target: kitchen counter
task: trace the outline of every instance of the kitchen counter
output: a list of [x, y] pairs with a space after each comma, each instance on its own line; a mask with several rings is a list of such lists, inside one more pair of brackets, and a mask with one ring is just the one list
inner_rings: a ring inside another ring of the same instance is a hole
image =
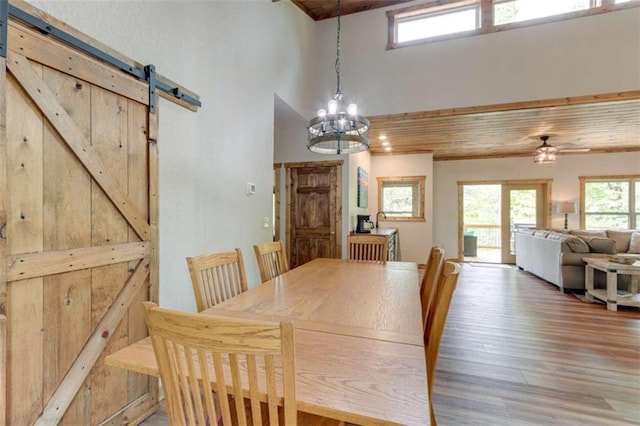
[[389, 240], [388, 244], [389, 248], [388, 255], [388, 261], [399, 261], [399, 249], [398, 228], [376, 228], [367, 233], [359, 233], [351, 232], [355, 235], [365, 236], [369, 235], [374, 236], [386, 236]]

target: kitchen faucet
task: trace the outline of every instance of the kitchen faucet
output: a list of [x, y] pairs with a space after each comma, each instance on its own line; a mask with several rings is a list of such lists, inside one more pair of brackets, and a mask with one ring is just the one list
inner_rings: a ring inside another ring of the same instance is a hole
[[378, 218], [381, 213], [385, 219], [387, 218], [386, 213], [384, 211], [380, 211], [376, 213], [376, 218], [375, 227], [376, 229], [379, 228]]

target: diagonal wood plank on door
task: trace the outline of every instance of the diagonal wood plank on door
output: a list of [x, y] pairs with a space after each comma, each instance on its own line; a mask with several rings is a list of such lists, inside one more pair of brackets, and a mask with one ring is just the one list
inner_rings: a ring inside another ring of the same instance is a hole
[[56, 101], [55, 97], [48, 87], [33, 70], [28, 60], [24, 57], [11, 51], [6, 64], [13, 75], [26, 91], [49, 121], [55, 128], [105, 193], [142, 240], [150, 240], [150, 228], [145, 216], [119, 187], [116, 180], [105, 166], [89, 142], [66, 112]]
[[61, 45], [52, 38], [29, 30], [21, 24], [10, 21], [8, 31], [8, 44], [14, 52], [28, 52], [28, 58], [31, 60], [67, 74], [73, 74], [74, 77], [98, 86], [146, 105], [149, 103], [149, 86], [144, 82], [138, 81], [98, 61], [80, 53], [70, 47]]
[[114, 301], [111, 306], [98, 325], [89, 340], [63, 380], [57, 390], [44, 409], [42, 414], [35, 424], [41, 426], [58, 424], [63, 415], [92, 369], [127, 310], [139, 289], [144, 285], [149, 273], [150, 259], [146, 258], [141, 260], [138, 266]]

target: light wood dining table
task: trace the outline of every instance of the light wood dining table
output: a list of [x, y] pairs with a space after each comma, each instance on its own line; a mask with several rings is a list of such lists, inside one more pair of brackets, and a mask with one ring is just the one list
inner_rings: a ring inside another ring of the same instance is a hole
[[[207, 314], [271, 320], [293, 319], [295, 332], [297, 398], [299, 410], [364, 425], [430, 425], [430, 420], [417, 265], [409, 262], [367, 262], [320, 258], [303, 265], [202, 312]], [[150, 375], [159, 375], [150, 339], [146, 338], [107, 357], [106, 364]]]

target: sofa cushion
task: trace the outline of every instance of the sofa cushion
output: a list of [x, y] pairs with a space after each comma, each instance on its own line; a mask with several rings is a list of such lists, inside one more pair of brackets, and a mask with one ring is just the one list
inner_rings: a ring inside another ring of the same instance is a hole
[[563, 242], [561, 252], [566, 252], [568, 251], [578, 253], [588, 253], [590, 252], [588, 244], [580, 238], [566, 233], [561, 233], [553, 231], [548, 234], [546, 238], [549, 240], [555, 240]]
[[578, 237], [570, 237], [565, 240], [565, 243], [568, 245], [572, 252], [577, 253], [590, 253], [590, 248], [586, 241]]
[[536, 230], [535, 228], [519, 228], [518, 231], [520, 233], [528, 235], [534, 235], [534, 234]]
[[612, 238], [612, 239], [616, 240], [616, 249], [618, 253], [626, 253], [629, 249], [630, 242], [633, 231], [629, 230], [607, 230], [606, 233], [608, 238]]
[[606, 231], [602, 230], [570, 230], [569, 233], [577, 236], [589, 238], [594, 237], [598, 237], [607, 238], [607, 236]]
[[565, 241], [568, 236], [569, 238], [569, 235], [560, 233], [554, 231], [550, 231], [547, 235], [546, 238], [550, 240], [556, 240]]
[[630, 245], [627, 253], [640, 254], [640, 232], [636, 231], [631, 234], [630, 241]]
[[616, 240], [608, 238], [594, 237], [588, 239], [587, 243], [588, 243], [591, 252], [598, 253], [615, 254], [617, 253], [616, 248]]

